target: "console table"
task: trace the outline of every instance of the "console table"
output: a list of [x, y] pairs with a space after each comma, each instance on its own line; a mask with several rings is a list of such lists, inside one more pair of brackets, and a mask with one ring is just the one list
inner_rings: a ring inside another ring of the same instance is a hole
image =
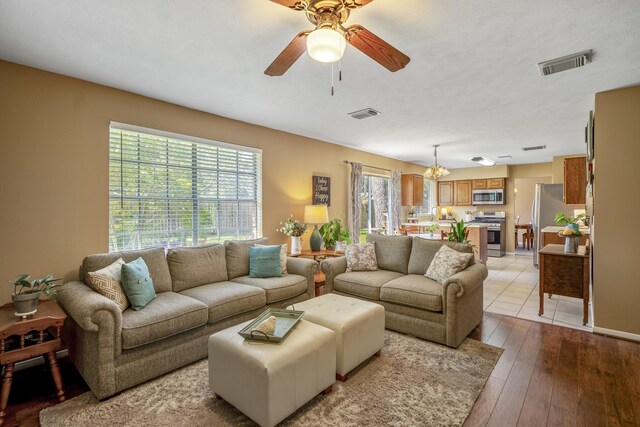
[[[337, 253], [332, 250], [328, 250], [324, 249], [319, 251], [302, 251], [298, 254], [293, 255], [291, 253], [287, 256], [296, 257], [310, 257], [314, 259], [314, 261], [318, 261], [318, 258], [334, 257], [338, 257], [346, 255], [343, 253]], [[321, 289], [325, 284], [325, 275], [320, 270], [314, 275], [315, 289], [315, 295], [316, 297], [321, 295]]]
[[2, 377], [0, 404], [0, 426], [4, 423], [5, 412], [13, 378], [14, 363], [40, 356], [44, 356], [50, 367], [57, 390], [57, 395], [60, 402], [65, 400], [61, 377], [55, 352], [62, 348], [62, 342], [60, 336], [61, 328], [66, 318], [65, 314], [57, 304], [49, 300], [39, 300], [36, 314], [22, 318], [15, 315], [15, 306], [11, 303], [7, 304], [0, 307], [0, 364], [4, 366], [4, 373]]
[[539, 251], [540, 258], [539, 267], [539, 292], [540, 302], [539, 315], [544, 314], [544, 293], [573, 297], [583, 299], [583, 325], [587, 325], [588, 319], [589, 287], [589, 256], [586, 252], [585, 246], [579, 246], [578, 253], [564, 253], [564, 245], [554, 244], [548, 244]]

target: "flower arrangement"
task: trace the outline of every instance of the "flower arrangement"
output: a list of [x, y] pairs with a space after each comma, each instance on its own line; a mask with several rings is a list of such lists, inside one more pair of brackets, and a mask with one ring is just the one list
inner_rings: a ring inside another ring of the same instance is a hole
[[292, 237], [300, 237], [305, 233], [307, 229], [307, 225], [298, 220], [293, 218], [293, 214], [284, 222], [279, 223], [283, 226], [276, 230]]

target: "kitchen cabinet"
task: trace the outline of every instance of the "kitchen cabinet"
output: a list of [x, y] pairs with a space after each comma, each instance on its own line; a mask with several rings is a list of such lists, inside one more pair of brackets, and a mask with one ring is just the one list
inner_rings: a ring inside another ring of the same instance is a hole
[[403, 174], [401, 177], [401, 185], [402, 189], [401, 194], [401, 206], [421, 206], [423, 203], [423, 199], [424, 179], [422, 175], [414, 174]]
[[490, 179], [473, 180], [472, 187], [473, 190], [480, 189], [505, 189], [505, 178], [492, 178]]
[[450, 206], [454, 205], [454, 181], [444, 181], [442, 182], [438, 182], [438, 206]]
[[468, 206], [472, 205], [472, 180], [462, 180], [460, 181], [455, 181], [455, 206]]
[[586, 174], [586, 157], [576, 157], [574, 158], [568, 158], [564, 159], [564, 202], [567, 204], [586, 204], [586, 185], [587, 181]]

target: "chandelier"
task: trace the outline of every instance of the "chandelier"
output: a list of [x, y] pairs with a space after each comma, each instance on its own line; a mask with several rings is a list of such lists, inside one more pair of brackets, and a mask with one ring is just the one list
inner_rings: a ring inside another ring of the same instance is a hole
[[439, 145], [434, 145], [434, 153], [435, 165], [427, 167], [426, 172], [425, 170], [424, 176], [428, 179], [432, 179], [436, 180], [449, 174], [450, 172], [448, 169], [438, 164], [437, 157], [437, 149]]

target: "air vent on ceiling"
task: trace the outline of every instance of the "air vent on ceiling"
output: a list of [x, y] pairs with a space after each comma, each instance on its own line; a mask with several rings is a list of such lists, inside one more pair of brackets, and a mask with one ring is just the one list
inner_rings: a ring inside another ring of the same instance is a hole
[[524, 151], [530, 151], [546, 149], [546, 145], [538, 145], [540, 146], [536, 146], [522, 147], [523, 152]]
[[512, 156], [510, 155], [501, 155], [496, 157], [500, 158], [498, 159], [503, 159], [512, 158]]
[[581, 67], [591, 62], [592, 52], [591, 50], [588, 50], [542, 62], [538, 64], [539, 69], [541, 74], [544, 76], [564, 71], [575, 68]]
[[372, 108], [366, 108], [361, 110], [360, 110], [349, 113], [347, 114], [350, 116], [356, 119], [362, 119], [375, 116], [381, 114], [380, 112]]

